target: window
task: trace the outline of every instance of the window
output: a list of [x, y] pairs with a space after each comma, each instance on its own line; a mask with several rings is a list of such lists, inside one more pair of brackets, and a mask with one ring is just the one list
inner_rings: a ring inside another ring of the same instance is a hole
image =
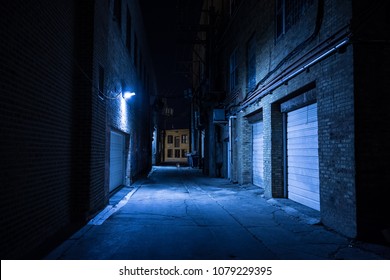
[[116, 20], [118, 24], [120, 29], [121, 29], [121, 4], [122, 6], [121, 0], [114, 0], [114, 16], [115, 22]]
[[130, 54], [131, 52], [131, 15], [129, 10], [127, 7], [127, 16], [126, 33], [126, 46]]
[[172, 135], [168, 135], [167, 138], [167, 142], [168, 144], [172, 144], [173, 142], [173, 136]]
[[181, 156], [182, 158], [186, 158], [187, 154], [187, 150], [186, 149], [182, 149], [181, 152]]
[[276, 37], [278, 38], [285, 33], [303, 17], [307, 9], [313, 4], [314, 0], [294, 0], [296, 1], [288, 0], [276, 0]]
[[175, 149], [175, 158], [180, 158], [180, 149]]
[[229, 64], [230, 66], [230, 91], [233, 91], [236, 87], [238, 83], [238, 74], [237, 55], [237, 49], [235, 49], [231, 55]]
[[248, 41], [247, 46], [247, 86], [248, 90], [253, 90], [256, 84], [256, 49], [255, 38], [253, 35], [252, 38]]
[[173, 156], [173, 150], [172, 149], [168, 149], [167, 152], [167, 156], [168, 158], [172, 158]]
[[180, 137], [179, 136], [175, 136], [175, 141], [174, 146], [176, 147], [180, 147]]
[[183, 144], [187, 144], [188, 138], [189, 137], [185, 134], [184, 133], [181, 137], [181, 143]]

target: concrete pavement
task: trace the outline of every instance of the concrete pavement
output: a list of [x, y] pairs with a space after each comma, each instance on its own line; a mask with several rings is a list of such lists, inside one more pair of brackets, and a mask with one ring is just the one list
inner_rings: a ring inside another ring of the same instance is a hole
[[211, 178], [203, 176], [200, 170], [187, 167], [154, 167], [149, 177], [136, 183], [130, 188], [124, 188], [112, 197], [109, 206], [98, 215], [87, 225], [48, 255], [45, 259], [117, 259], [158, 260], [169, 259], [173, 260], [230, 259], [276, 259], [289, 260], [330, 259], [371, 260], [390, 259], [390, 247], [350, 240], [328, 229], [321, 225], [318, 212], [286, 199], [266, 199], [261, 188], [251, 185], [241, 186], [220, 178]]

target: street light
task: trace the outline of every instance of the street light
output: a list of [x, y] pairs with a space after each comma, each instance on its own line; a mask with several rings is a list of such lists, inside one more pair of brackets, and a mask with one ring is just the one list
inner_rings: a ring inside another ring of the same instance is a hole
[[135, 93], [134, 92], [126, 91], [122, 93], [122, 95], [124, 99], [129, 99], [134, 96], [135, 96]]

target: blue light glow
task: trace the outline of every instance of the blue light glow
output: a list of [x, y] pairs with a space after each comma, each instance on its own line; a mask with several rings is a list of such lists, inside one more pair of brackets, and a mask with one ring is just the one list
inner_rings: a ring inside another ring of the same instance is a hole
[[123, 93], [123, 98], [125, 99], [129, 99], [134, 96], [136, 95], [134, 94], [136, 93], [127, 91]]

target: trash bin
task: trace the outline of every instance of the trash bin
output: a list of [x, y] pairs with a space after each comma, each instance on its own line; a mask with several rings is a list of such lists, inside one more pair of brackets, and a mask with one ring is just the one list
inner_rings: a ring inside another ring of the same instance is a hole
[[192, 155], [192, 167], [198, 167], [199, 163], [199, 156], [197, 155]]
[[187, 160], [188, 166], [193, 167], [192, 153], [191, 155], [191, 153], [187, 153], [186, 156], [187, 156]]

